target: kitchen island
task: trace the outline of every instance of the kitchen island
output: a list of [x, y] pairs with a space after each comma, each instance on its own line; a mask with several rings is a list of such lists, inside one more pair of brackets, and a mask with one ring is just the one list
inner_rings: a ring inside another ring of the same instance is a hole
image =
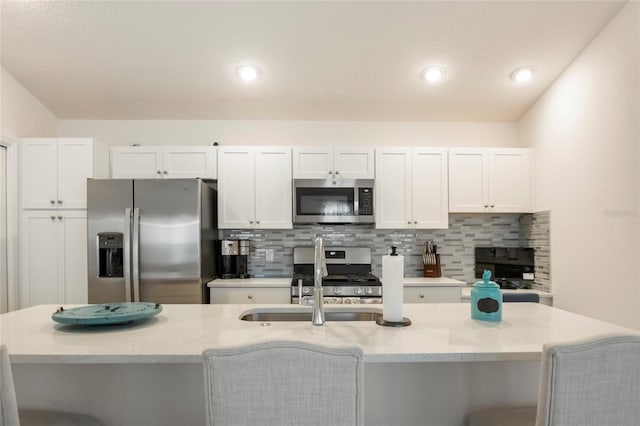
[[[239, 320], [241, 315], [258, 307], [251, 305], [165, 305], [162, 313], [156, 317], [120, 326], [81, 327], [56, 324], [49, 317], [59, 306], [42, 305], [0, 315], [0, 342], [8, 346], [13, 367], [19, 404], [26, 408], [52, 408], [92, 413], [111, 425], [198, 425], [204, 422], [203, 386], [201, 351], [212, 346], [242, 344], [274, 339], [293, 339], [328, 345], [360, 345], [365, 353], [365, 417], [367, 425], [462, 425], [468, 409], [491, 404], [535, 403], [540, 355], [543, 343], [566, 341], [608, 333], [635, 333], [631, 330], [540, 304], [521, 303], [503, 305], [503, 322], [493, 323], [471, 320], [468, 304], [446, 304], [405, 304], [404, 315], [412, 320], [412, 326], [401, 328], [381, 327], [372, 321], [350, 322], [328, 322], [323, 326], [312, 326], [310, 322], [253, 322]], [[272, 310], [311, 309], [292, 305], [271, 305], [264, 308]], [[368, 306], [337, 306], [329, 309], [371, 310], [381, 308]]]

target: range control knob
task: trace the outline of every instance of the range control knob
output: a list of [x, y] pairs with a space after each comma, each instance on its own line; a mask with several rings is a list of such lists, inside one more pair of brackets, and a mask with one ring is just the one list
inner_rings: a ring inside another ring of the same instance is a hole
[[342, 289], [339, 287], [334, 287], [333, 290], [333, 294], [334, 294], [338, 295], [342, 293]]
[[358, 295], [362, 294], [363, 291], [362, 288], [358, 287], [354, 289], [354, 294]]
[[369, 295], [373, 293], [373, 291], [371, 287], [367, 287], [365, 290], [365, 293]]
[[308, 287], [303, 287], [303, 294], [310, 294], [310, 288]]

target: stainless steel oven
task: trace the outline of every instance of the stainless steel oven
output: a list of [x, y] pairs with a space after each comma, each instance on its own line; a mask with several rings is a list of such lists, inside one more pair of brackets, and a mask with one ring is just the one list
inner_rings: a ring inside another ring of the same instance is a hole
[[346, 179], [333, 180], [329, 179], [295, 179], [294, 183], [293, 200], [293, 220], [295, 224], [314, 223], [374, 223], [374, 180]]
[[[323, 279], [324, 303], [337, 304], [382, 304], [382, 287], [380, 279], [371, 273], [371, 249], [364, 247], [325, 247], [325, 255], [328, 275]], [[294, 247], [294, 272], [291, 290], [291, 302], [295, 304], [299, 303], [300, 294], [304, 298], [313, 296], [314, 280], [313, 275], [314, 247]]]

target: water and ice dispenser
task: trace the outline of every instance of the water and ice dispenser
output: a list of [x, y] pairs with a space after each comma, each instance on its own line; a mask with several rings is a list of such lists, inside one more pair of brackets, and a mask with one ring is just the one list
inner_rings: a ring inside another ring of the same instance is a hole
[[124, 270], [123, 265], [123, 233], [114, 233], [98, 233], [98, 249], [99, 277], [123, 277]]

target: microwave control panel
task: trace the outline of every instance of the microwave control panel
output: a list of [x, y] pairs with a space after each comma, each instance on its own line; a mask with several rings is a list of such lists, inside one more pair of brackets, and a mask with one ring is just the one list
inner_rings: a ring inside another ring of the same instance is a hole
[[374, 215], [373, 188], [361, 187], [358, 190], [358, 215]]

